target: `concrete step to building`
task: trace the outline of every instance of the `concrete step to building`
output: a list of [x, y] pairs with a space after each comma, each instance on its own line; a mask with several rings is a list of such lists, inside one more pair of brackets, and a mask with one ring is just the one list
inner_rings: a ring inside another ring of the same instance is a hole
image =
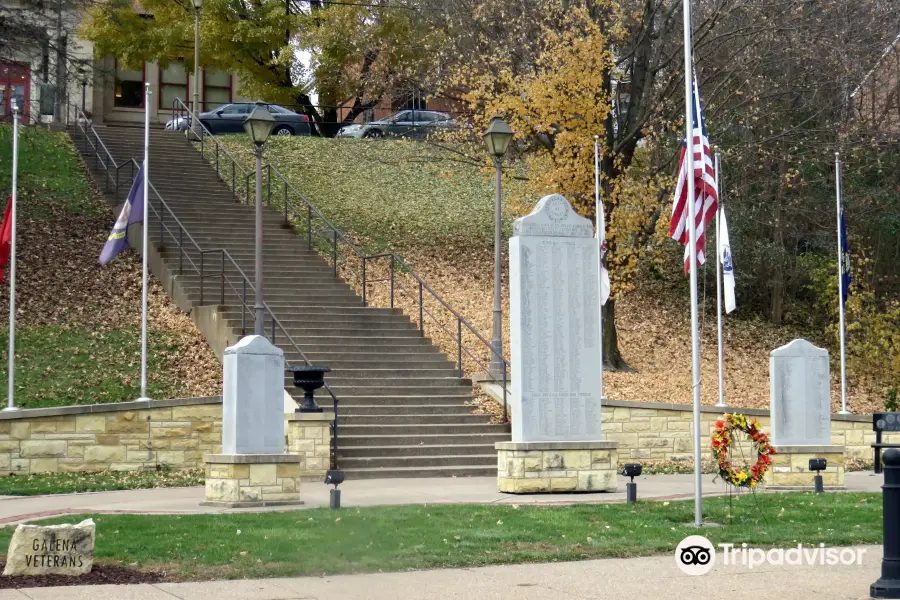
[[[471, 401], [473, 397], [471, 393], [462, 393], [455, 395], [450, 394], [434, 395], [421, 395], [399, 396], [388, 395], [372, 396], [356, 396], [341, 394], [338, 399], [342, 411], [344, 407], [365, 406], [373, 407], [380, 406], [403, 407], [438, 406], [464, 406], [465, 401]], [[287, 388], [291, 395], [302, 397], [303, 391], [295, 388]], [[316, 397], [318, 402], [318, 394]]]
[[[328, 381], [330, 385], [343, 387], [358, 388], [367, 386], [388, 385], [397, 385], [396, 389], [407, 388], [416, 388], [420, 389], [472, 387], [472, 382], [467, 379], [451, 376], [442, 377], [436, 374], [432, 376], [416, 377], [414, 372], [407, 375], [398, 375], [391, 373], [381, 373], [372, 370], [368, 375], [359, 377], [335, 376], [329, 373]], [[398, 385], [398, 379], [402, 379], [403, 385]], [[362, 372], [357, 374], [364, 375]], [[381, 374], [385, 376], [380, 378]]]
[[413, 437], [425, 435], [476, 434], [505, 433], [505, 426], [486, 423], [450, 424], [427, 424], [405, 425], [386, 425], [376, 424], [340, 426], [340, 436], [351, 436], [368, 437], [375, 435]]
[[[322, 350], [330, 352], [345, 349], [349, 351], [382, 352], [417, 352], [440, 353], [439, 349], [428, 343], [425, 339], [418, 337], [390, 337], [386, 336], [369, 339], [363, 339], [352, 336], [323, 336], [319, 337], [305, 337], [303, 341], [303, 352], [314, 352], [318, 350]], [[287, 351], [286, 357], [299, 359], [299, 355], [291, 354], [292, 351]]]
[[485, 445], [493, 446], [496, 442], [509, 441], [509, 433], [462, 433], [411, 435], [368, 435], [364, 436], [350, 435], [339, 427], [339, 439], [338, 444], [339, 450], [361, 447], [408, 446]]
[[488, 454], [460, 455], [451, 454], [434, 456], [400, 456], [382, 457], [378, 456], [356, 457], [342, 457], [339, 450], [339, 466], [346, 474], [357, 469], [389, 470], [398, 469], [431, 468], [471, 468], [478, 467], [493, 468], [496, 472], [497, 464], [497, 456], [496, 452]]
[[349, 417], [354, 416], [379, 417], [434, 415], [451, 415], [476, 416], [484, 419], [484, 415], [471, 415], [471, 407], [462, 403], [444, 404], [429, 403], [421, 404], [398, 405], [394, 404], [371, 405], [363, 404], [345, 404], [343, 398], [339, 398], [341, 415]]
[[370, 381], [370, 385], [348, 385], [332, 381], [326, 376], [326, 380], [331, 388], [339, 393], [339, 398], [344, 398], [350, 396], [366, 396], [366, 397], [387, 395], [392, 397], [451, 396], [463, 393], [472, 394], [471, 386], [462, 384], [438, 386], [434, 385], [426, 385], [422, 386], [410, 385], [406, 380], [386, 380], [383, 385], [376, 385]]
[[[329, 385], [340, 385], [344, 382], [366, 381], [375, 382], [395, 382], [400, 379], [406, 382], [415, 382], [421, 384], [427, 381], [436, 386], [441, 385], [441, 381], [449, 383], [460, 381], [465, 381], [458, 378], [455, 367], [438, 369], [433, 368], [425, 369], [416, 368], [388, 369], [346, 368], [342, 369], [334, 368], [328, 375]], [[285, 377], [286, 381], [291, 378]]]
[[415, 478], [438, 477], [484, 477], [497, 475], [496, 463], [493, 467], [450, 466], [432, 467], [402, 467], [380, 468], [356, 468], [344, 470], [346, 479], [351, 480], [388, 478]]
[[338, 457], [344, 459], [374, 457], [436, 456], [451, 456], [458, 457], [477, 455], [492, 455], [496, 461], [496, 453], [493, 444], [464, 444], [442, 445], [428, 445], [424, 444], [414, 445], [357, 446], [345, 446], [339, 443]]
[[456, 365], [450, 361], [443, 355], [439, 353], [387, 353], [318, 352], [304, 351], [305, 356], [317, 364], [333, 365], [338, 369], [345, 368], [345, 365], [363, 363], [369, 365], [373, 368], [397, 368], [408, 364], [414, 368], [438, 368], [455, 369]]
[[386, 427], [392, 427], [408, 425], [412, 426], [435, 425], [483, 425], [489, 421], [489, 417], [485, 415], [443, 413], [427, 414], [358, 414], [355, 407], [353, 411], [341, 412], [341, 427], [351, 427], [359, 425], [376, 425]]

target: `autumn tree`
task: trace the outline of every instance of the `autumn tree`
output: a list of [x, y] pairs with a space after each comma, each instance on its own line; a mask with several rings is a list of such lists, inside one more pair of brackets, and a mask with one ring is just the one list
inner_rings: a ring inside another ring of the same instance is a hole
[[[201, 64], [205, 67], [230, 71], [239, 75], [241, 95], [289, 105], [298, 105], [316, 123], [319, 134], [331, 136], [338, 130], [340, 121], [349, 122], [411, 77], [426, 46], [407, 10], [395, 9], [399, 2], [339, 3], [300, 0], [245, 2], [230, 0], [205, 0], [201, 14]], [[165, 63], [184, 56], [192, 70], [194, 36], [192, 4], [188, 1], [148, 0], [141, 2], [142, 12], [135, 11], [132, 3], [121, 0], [102, 0], [92, 11], [81, 33], [95, 44], [98, 53], [116, 56], [123, 64], [135, 67], [146, 61]], [[301, 50], [311, 54], [311, 66], [301, 61]], [[338, 111], [338, 105], [350, 100], [346, 111]], [[318, 91], [319, 103], [312, 103], [312, 91]]]

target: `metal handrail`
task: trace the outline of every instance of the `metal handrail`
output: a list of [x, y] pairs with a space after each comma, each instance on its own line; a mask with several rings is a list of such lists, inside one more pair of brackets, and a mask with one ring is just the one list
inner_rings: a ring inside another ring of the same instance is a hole
[[[242, 318], [242, 334], [245, 333], [244, 320], [245, 312], [252, 309], [247, 300], [247, 292], [256, 293], [252, 282], [225, 248], [203, 249], [188, 231], [156, 189], [152, 182], [148, 181], [148, 189], [152, 192], [147, 207], [160, 222], [160, 244], [164, 245], [166, 232], [175, 240], [175, 231], [171, 225], [166, 224], [166, 218], [177, 227], [177, 236], [179, 251], [179, 274], [183, 274], [185, 258], [200, 278], [200, 305], [204, 306], [204, 280], [209, 276], [205, 273], [204, 256], [211, 253], [220, 253], [222, 257], [220, 271], [211, 275], [220, 275], [222, 283], [220, 300], [224, 305], [226, 283], [240, 299]], [[119, 171], [125, 167], [130, 165], [133, 179], [135, 168], [140, 165], [133, 157], [119, 166], [93, 127], [78, 126], [95, 154], [95, 165], [102, 165], [107, 183], [111, 178], [110, 169], [115, 171], [114, 183], [118, 200]], [[271, 341], [275, 345], [277, 328], [293, 350], [297, 352], [306, 365], [311, 365], [311, 362], [268, 305], [264, 303], [264, 308], [272, 322]], [[333, 468], [337, 468], [337, 429], [339, 400], [327, 382], [324, 387], [332, 398], [334, 415], [331, 464]], [[236, 289], [226, 272], [226, 266], [232, 267], [240, 276], [241, 293]], [[185, 236], [187, 241], [200, 256], [200, 266], [185, 252]], [[105, 152], [107, 160], [99, 160], [100, 147]], [[89, 142], [88, 131], [92, 133], [98, 143]], [[87, 118], [79, 109], [78, 111], [88, 124]], [[292, 364], [285, 358], [286, 368]], [[159, 210], [154, 205], [154, 200], [159, 204]], [[89, 145], [85, 143], [85, 155]]]
[[[268, 162], [264, 167], [268, 175], [268, 197], [271, 204], [271, 186], [272, 172], [283, 184], [285, 189], [284, 198], [284, 211], [285, 221], [289, 223], [288, 190], [306, 206], [306, 223], [308, 230], [308, 248], [313, 249], [312, 239], [313, 231], [311, 219], [313, 214], [326, 225], [325, 231], [331, 233], [331, 236], [324, 236], [318, 228], [315, 233], [332, 244], [331, 258], [335, 275], [337, 275], [338, 245], [339, 241], [354, 254], [362, 260], [362, 282], [363, 304], [367, 306], [367, 288], [366, 265], [369, 260], [390, 258], [390, 281], [391, 285], [390, 304], [393, 309], [395, 292], [398, 285], [394, 276], [398, 266], [419, 285], [418, 304], [420, 331], [424, 334], [424, 318], [426, 314], [441, 328], [452, 336], [440, 323], [436, 317], [423, 308], [423, 295], [425, 291], [457, 320], [457, 370], [462, 377], [462, 355], [464, 354], [484, 370], [495, 383], [500, 383], [503, 389], [503, 414], [504, 422], [508, 421], [507, 394], [507, 376], [510, 367], [509, 363], [482, 334], [446, 301], [398, 254], [388, 251], [370, 255], [359, 248], [339, 229], [333, 224], [301, 193], [297, 190], [275, 166]], [[489, 366], [478, 360], [476, 356], [462, 346], [462, 331], [463, 327], [488, 349], [492, 357], [498, 357], [503, 364], [502, 382], [498, 382], [497, 377], [490, 372]]]

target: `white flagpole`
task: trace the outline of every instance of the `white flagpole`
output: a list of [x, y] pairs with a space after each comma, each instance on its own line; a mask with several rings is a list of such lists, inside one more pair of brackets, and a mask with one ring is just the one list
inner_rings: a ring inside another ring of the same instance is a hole
[[837, 268], [839, 295], [840, 339], [841, 379], [841, 409], [840, 414], [849, 414], [847, 407], [846, 372], [845, 314], [844, 306], [843, 271], [842, 266], [844, 255], [843, 241], [841, 234], [842, 199], [842, 165], [839, 152], [835, 152], [836, 184], [837, 222], [838, 256]]
[[12, 190], [10, 200], [12, 205], [10, 213], [11, 218], [10, 270], [9, 275], [10, 285], [9, 314], [9, 346], [8, 369], [8, 406], [3, 410], [10, 411], [18, 410], [14, 402], [15, 394], [14, 390], [15, 344], [16, 296], [15, 288], [16, 278], [16, 244], [17, 182], [18, 157], [19, 109], [13, 99], [13, 145], [12, 168]]
[[695, 497], [695, 527], [703, 526], [702, 491], [701, 439], [699, 337], [698, 333], [697, 252], [696, 243], [697, 237], [695, 207], [696, 197], [695, 188], [693, 128], [694, 115], [692, 97], [693, 87], [691, 34], [692, 30], [690, 0], [683, 0], [683, 28], [684, 42], [686, 142], [685, 157], [689, 234], [690, 286], [691, 312], [693, 412]]
[[603, 269], [602, 264], [602, 250], [601, 229], [602, 209], [600, 193], [599, 146], [599, 136], [595, 135], [594, 142], [595, 192], [595, 208], [597, 232], [598, 260], [598, 289], [597, 287], [598, 296], [599, 353], [600, 358], [599, 373], [599, 393], [601, 405], [604, 403], [603, 394], [603, 355], [602, 294]]
[[716, 185], [718, 196], [718, 207], [716, 215], [716, 258], [715, 262], [716, 268], [717, 312], [718, 358], [718, 402], [716, 406], [722, 408], [726, 406], [724, 398], [724, 374], [723, 351], [723, 326], [722, 303], [722, 266], [719, 253], [720, 245], [720, 240], [719, 236], [720, 230], [720, 215], [723, 209], [722, 204], [722, 196], [720, 184], [720, 153], [717, 149], [715, 153], [715, 173]]
[[149, 400], [147, 393], [147, 352], [148, 330], [148, 243], [149, 229], [148, 225], [149, 207], [149, 136], [150, 102], [151, 92], [149, 82], [145, 90], [145, 118], [143, 170], [143, 220], [142, 225], [143, 231], [142, 240], [142, 320], [141, 343], [141, 395], [140, 400]]

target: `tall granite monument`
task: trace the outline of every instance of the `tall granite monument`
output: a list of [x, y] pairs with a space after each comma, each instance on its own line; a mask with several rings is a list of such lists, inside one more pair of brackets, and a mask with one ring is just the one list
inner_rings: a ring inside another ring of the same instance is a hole
[[813, 489], [813, 476], [808, 467], [810, 458], [826, 458], [827, 470], [822, 473], [824, 484], [832, 488], [843, 488], [844, 460], [844, 446], [831, 445], [830, 378], [829, 354], [826, 349], [820, 348], [803, 339], [796, 339], [770, 353], [770, 408], [773, 445], [777, 452], [767, 476], [767, 486], [777, 489]]
[[595, 491], [616, 489], [616, 443], [602, 441], [600, 383], [601, 375], [598, 278], [598, 249], [591, 221], [577, 214], [565, 197], [554, 193], [541, 199], [532, 213], [516, 220], [509, 248], [510, 272], [510, 326], [512, 386], [512, 442], [498, 443], [500, 490], [513, 492], [590, 490]]

